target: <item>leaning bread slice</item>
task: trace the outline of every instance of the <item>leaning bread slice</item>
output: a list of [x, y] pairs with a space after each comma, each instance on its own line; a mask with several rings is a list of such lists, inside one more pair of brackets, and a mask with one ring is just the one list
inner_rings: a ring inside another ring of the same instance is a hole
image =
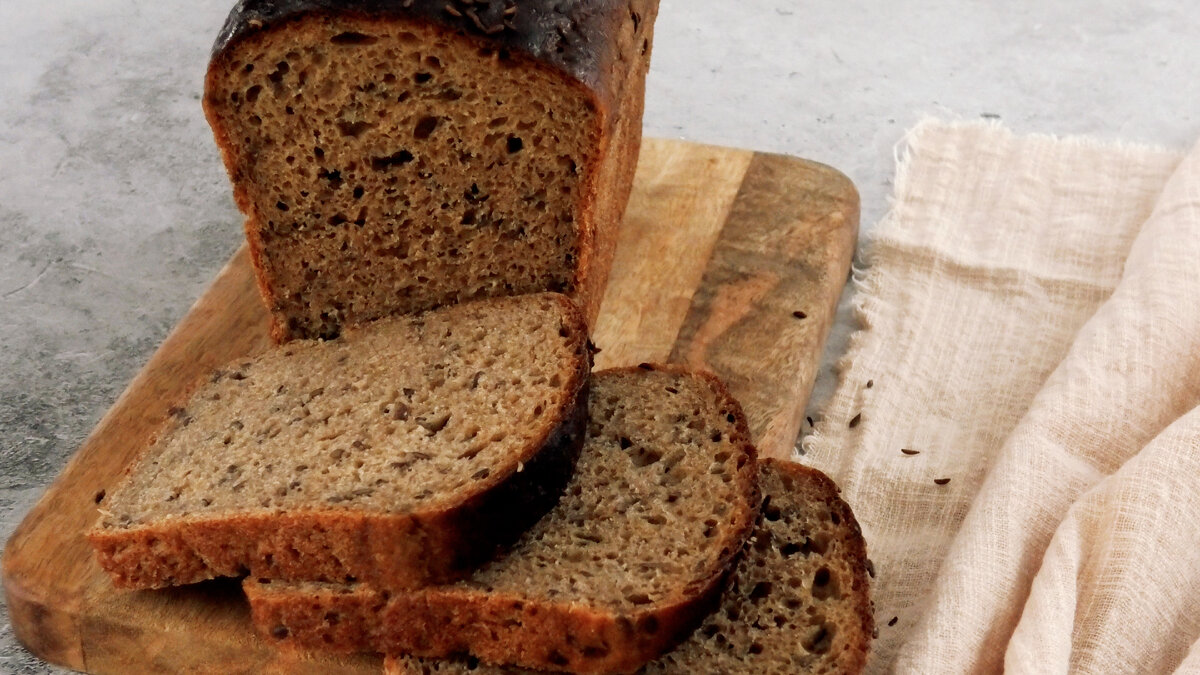
[[[854, 674], [862, 671], [873, 632], [873, 620], [868, 588], [866, 548], [859, 527], [848, 505], [839, 498], [837, 487], [822, 473], [793, 463], [765, 460], [761, 464], [760, 485], [766, 496], [761, 517], [716, 611], [680, 646], [640, 670], [646, 675], [686, 675], [702, 673], [752, 673], [764, 675]], [[535, 675], [531, 670], [482, 665], [467, 659], [434, 660], [403, 656], [385, 660], [386, 675]]]
[[369, 324], [334, 341], [296, 342], [217, 372], [175, 415], [162, 435], [102, 503], [100, 521], [88, 535], [101, 564], [120, 588], [154, 588], [242, 574], [293, 580], [374, 579], [395, 588], [458, 579], [514, 539], [552, 505], [572, 471], [586, 420], [586, 386], [590, 360], [584, 317], [564, 295], [542, 294], [473, 303]]
[[380, 590], [365, 584], [287, 584], [246, 580], [255, 625], [265, 635], [302, 645], [443, 657], [466, 652], [488, 662], [573, 672], [631, 672], [671, 647], [704, 617], [749, 533], [759, 508], [755, 456], [740, 409], [717, 379], [674, 368], [649, 366], [598, 373], [592, 379], [587, 437], [574, 475], [557, 506], [520, 539], [512, 551], [458, 584], [410, 591]]

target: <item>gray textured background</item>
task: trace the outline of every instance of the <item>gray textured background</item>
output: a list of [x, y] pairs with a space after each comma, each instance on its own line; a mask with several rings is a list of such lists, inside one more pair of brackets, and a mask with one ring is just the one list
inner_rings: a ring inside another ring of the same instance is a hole
[[[120, 391], [239, 244], [240, 223], [198, 102], [208, 46], [232, 1], [165, 2], [161, 0], [0, 0], [0, 317], [0, 539], [5, 539]], [[646, 113], [646, 133], [800, 155], [836, 166], [852, 178], [862, 193], [864, 231], [886, 210], [895, 143], [924, 114], [966, 118], [997, 115], [1017, 131], [1088, 135], [1185, 148], [1196, 139], [1200, 18], [1192, 2], [1097, 0], [988, 1], [980, 0], [662, 0]], [[0, 611], [0, 673], [49, 671], [14, 642], [5, 611]], [[828, 352], [837, 355], [849, 326], [843, 320]]]

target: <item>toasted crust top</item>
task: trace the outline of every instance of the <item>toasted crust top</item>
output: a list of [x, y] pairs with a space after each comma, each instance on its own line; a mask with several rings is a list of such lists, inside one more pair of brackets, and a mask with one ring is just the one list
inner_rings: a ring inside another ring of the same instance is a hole
[[434, 22], [449, 30], [486, 39], [500, 48], [522, 53], [562, 71], [608, 98], [613, 84], [609, 75], [612, 64], [622, 58], [616, 36], [624, 21], [642, 22], [642, 14], [636, 8], [648, 3], [638, 1], [631, 10], [628, 3], [615, 0], [239, 0], [230, 13], [214, 44], [213, 54], [215, 58], [246, 37], [308, 15], [352, 14], [380, 18], [410, 18]]

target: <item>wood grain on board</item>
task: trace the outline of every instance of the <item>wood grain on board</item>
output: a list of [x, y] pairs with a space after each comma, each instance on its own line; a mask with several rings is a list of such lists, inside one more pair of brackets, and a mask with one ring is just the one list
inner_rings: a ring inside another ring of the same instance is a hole
[[[669, 360], [711, 369], [725, 379], [746, 410], [759, 451], [765, 456], [790, 457], [838, 298], [848, 272], [857, 232], [858, 196], [849, 180], [828, 167], [795, 158], [650, 138], [645, 143], [604, 303], [594, 333], [597, 368]], [[95, 505], [165, 421], [169, 409], [218, 365], [270, 348], [266, 318], [244, 248], [237, 253], [132, 382], [10, 538], [3, 557], [3, 579], [13, 631], [31, 651], [50, 662], [93, 673], [163, 672], [232, 673], [380, 672], [377, 656], [338, 657], [280, 650], [259, 640], [251, 631], [247, 610], [236, 582], [218, 581], [165, 591], [117, 592], [95, 563], [83, 534], [97, 516]]]

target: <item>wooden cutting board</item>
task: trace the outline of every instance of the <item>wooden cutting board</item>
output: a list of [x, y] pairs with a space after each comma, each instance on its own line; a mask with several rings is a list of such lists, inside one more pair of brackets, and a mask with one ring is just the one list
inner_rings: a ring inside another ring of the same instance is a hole
[[[761, 454], [790, 458], [838, 298], [846, 278], [857, 234], [858, 196], [849, 180], [829, 167], [794, 158], [666, 140], [645, 141], [609, 287], [595, 331], [596, 368], [668, 360], [709, 368], [721, 375], [744, 406]], [[172, 672], [209, 673], [379, 672], [379, 660], [371, 656], [336, 657], [281, 651], [255, 638], [237, 583], [223, 580], [169, 591], [116, 592], [94, 562], [82, 534], [96, 518], [96, 504], [151, 437], [189, 386], [223, 363], [269, 348], [266, 319], [244, 248], [237, 253], [140, 372], [11, 537], [3, 554], [3, 580], [14, 632], [32, 652], [51, 662], [93, 673]]]

